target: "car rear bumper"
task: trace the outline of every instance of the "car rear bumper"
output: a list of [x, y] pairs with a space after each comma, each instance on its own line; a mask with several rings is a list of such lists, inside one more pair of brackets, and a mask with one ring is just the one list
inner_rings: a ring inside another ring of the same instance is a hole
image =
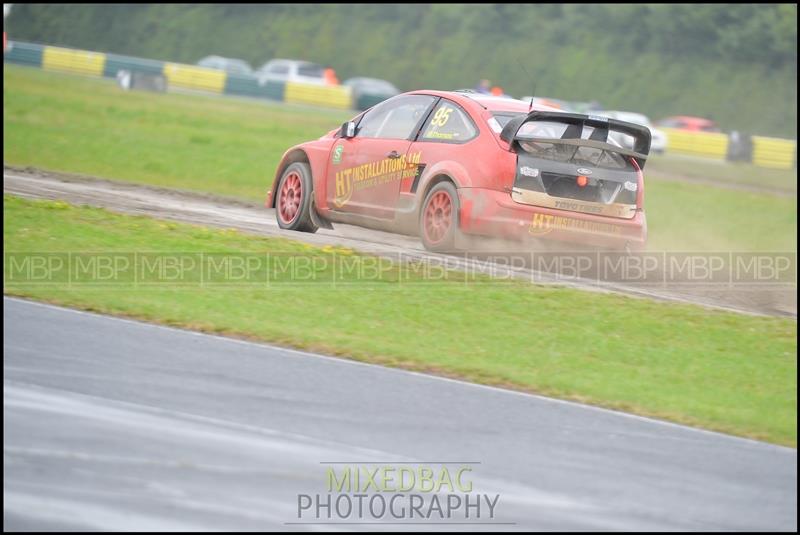
[[466, 233], [508, 239], [530, 241], [551, 240], [593, 247], [635, 251], [642, 250], [646, 242], [647, 232], [646, 218], [643, 211], [637, 211], [632, 219], [608, 217], [543, 207], [520, 204], [513, 200], [508, 192], [479, 188], [459, 188], [459, 194], [461, 210], [460, 216], [461, 230]]

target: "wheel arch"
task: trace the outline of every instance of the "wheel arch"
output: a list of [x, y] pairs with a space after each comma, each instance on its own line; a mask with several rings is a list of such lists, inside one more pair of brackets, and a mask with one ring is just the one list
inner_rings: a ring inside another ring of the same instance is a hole
[[305, 150], [301, 148], [292, 148], [282, 158], [277, 168], [272, 184], [268, 190], [266, 207], [271, 208], [275, 208], [276, 199], [275, 190], [283, 174], [291, 164], [300, 162], [308, 164], [310, 167], [311, 163]]
[[436, 185], [442, 182], [450, 182], [457, 190], [459, 187], [457, 181], [446, 172], [439, 172], [427, 181], [420, 195], [418, 211], [421, 210], [427, 196]]

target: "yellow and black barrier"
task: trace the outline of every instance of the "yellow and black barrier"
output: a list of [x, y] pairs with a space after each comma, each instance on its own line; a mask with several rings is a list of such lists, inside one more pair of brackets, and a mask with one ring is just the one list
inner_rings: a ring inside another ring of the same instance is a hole
[[720, 160], [751, 162], [756, 166], [779, 169], [789, 169], [796, 168], [797, 160], [797, 141], [793, 140], [760, 136], [752, 136], [740, 133], [731, 134], [702, 132], [693, 132], [671, 128], [662, 128], [668, 139], [666, 152], [670, 153], [691, 155]]
[[309, 104], [344, 109], [352, 109], [354, 104], [351, 89], [343, 86], [331, 86], [291, 82], [287, 82], [285, 89], [284, 102]]
[[38, 67], [49, 70], [115, 78], [119, 71], [163, 75], [171, 87], [215, 93], [245, 96], [343, 109], [353, 109], [356, 105], [350, 88], [342, 86], [330, 86], [292, 82], [288, 83], [271, 81], [261, 83], [256, 76], [227, 73], [223, 71], [185, 64], [161, 61], [30, 43], [11, 41], [4, 55], [4, 61]]
[[796, 140], [791, 140], [759, 136], [752, 136], [752, 163], [758, 166], [779, 169], [791, 169], [796, 167], [797, 155], [797, 145]]
[[42, 58], [42, 69], [49, 70], [97, 76], [103, 76], [106, 57], [105, 53], [101, 53], [57, 47], [46, 46], [43, 51]]
[[694, 132], [671, 128], [661, 128], [668, 138], [666, 151], [669, 152], [693, 155], [721, 160], [725, 160], [727, 156], [729, 140], [728, 135], [721, 133]]
[[176, 63], [166, 63], [163, 68], [163, 73], [166, 78], [169, 85], [182, 88], [217, 93], [223, 93], [225, 85], [226, 72], [221, 70]]

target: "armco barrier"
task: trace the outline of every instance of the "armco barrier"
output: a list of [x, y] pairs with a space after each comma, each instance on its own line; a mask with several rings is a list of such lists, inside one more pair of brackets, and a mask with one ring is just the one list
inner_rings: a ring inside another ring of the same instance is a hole
[[330, 86], [298, 83], [296, 82], [287, 82], [285, 90], [284, 101], [288, 102], [297, 103], [311, 104], [344, 109], [351, 109], [353, 106], [351, 88], [343, 86]]
[[687, 154], [712, 158], [721, 160], [725, 160], [728, 152], [728, 146], [729, 140], [727, 135], [722, 133], [692, 132], [678, 129], [668, 128], [660, 128], [668, 137], [667, 148], [667, 152]]
[[758, 136], [752, 136], [753, 149], [752, 162], [753, 164], [764, 167], [782, 169], [790, 169], [796, 167], [797, 144], [795, 140], [790, 140]]

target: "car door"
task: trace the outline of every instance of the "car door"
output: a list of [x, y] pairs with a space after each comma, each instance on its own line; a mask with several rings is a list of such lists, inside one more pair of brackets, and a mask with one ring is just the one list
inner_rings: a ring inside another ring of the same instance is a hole
[[386, 101], [366, 112], [358, 122], [355, 137], [338, 139], [331, 150], [331, 163], [328, 167], [327, 186], [327, 201], [333, 210], [353, 213], [383, 219], [393, 219], [400, 189], [400, 183], [406, 175], [415, 171], [416, 167], [408, 158], [407, 154], [415, 135], [437, 98], [429, 95], [402, 95]]

